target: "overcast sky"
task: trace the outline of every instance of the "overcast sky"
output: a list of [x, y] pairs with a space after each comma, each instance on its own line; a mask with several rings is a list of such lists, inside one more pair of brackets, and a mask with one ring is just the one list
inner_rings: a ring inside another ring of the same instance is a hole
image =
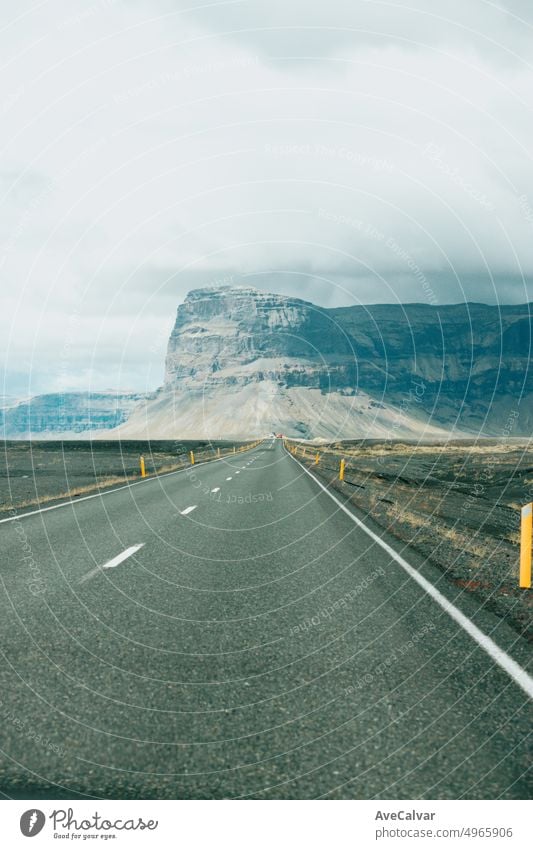
[[0, 99], [0, 222], [1, 336], [6, 394], [107, 387], [153, 389], [161, 382], [166, 342], [178, 304], [190, 288], [222, 282], [243, 283], [308, 299], [325, 306], [392, 301], [509, 303], [533, 300], [533, 172], [532, 168], [533, 6], [530, 0], [386, 0], [233, 0], [207, 3], [175, 0], [17, 0], [2, 0]]

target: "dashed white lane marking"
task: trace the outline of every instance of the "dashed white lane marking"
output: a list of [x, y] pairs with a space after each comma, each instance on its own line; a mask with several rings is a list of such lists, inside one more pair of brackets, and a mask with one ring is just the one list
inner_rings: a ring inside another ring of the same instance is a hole
[[187, 515], [193, 511], [197, 508], [197, 505], [192, 505], [181, 511], [180, 512], [181, 515]]
[[358, 518], [337, 498], [296, 458], [288, 454], [336, 504], [348, 517], [404, 569], [407, 574], [484, 650], [495, 663], [509, 675], [513, 680], [529, 697], [533, 699], [533, 678], [512, 658], [452, 603], [429, 581], [414, 568], [389, 545], [369, 528]]
[[233, 480], [232, 479], [231, 475], [230, 477], [227, 477], [226, 480], [227, 481]]
[[113, 568], [117, 566], [135, 553], [142, 548], [144, 544], [138, 544], [130, 547], [120, 554], [105, 564], [102, 568], [106, 569], [109, 568]]
[[234, 473], [237, 475], [240, 473], [238, 470]]
[[211, 490], [211, 493], [215, 493], [220, 491], [220, 487], [216, 487]]
[[102, 566], [92, 570], [81, 578], [81, 584], [101, 571], [101, 570], [106, 569], [114, 568], [134, 554], [145, 545], [143, 544], [138, 544], [130, 547]]

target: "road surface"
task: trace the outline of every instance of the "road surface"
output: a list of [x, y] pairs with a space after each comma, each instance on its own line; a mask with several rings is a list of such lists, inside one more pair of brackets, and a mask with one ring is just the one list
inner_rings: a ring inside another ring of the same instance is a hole
[[[0, 697], [2, 740], [0, 787], [5, 797], [32, 798], [108, 797], [113, 798], [524, 798], [532, 795], [527, 773], [531, 705], [522, 687], [429, 594], [316, 483], [276, 440], [250, 451], [59, 508], [0, 523], [2, 591]], [[513, 630], [447, 582], [443, 574], [376, 528], [372, 529], [523, 668], [530, 652]]]

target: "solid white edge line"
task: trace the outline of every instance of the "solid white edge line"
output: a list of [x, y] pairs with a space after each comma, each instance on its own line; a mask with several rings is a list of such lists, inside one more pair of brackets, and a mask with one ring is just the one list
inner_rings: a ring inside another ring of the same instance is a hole
[[[169, 476], [179, 474], [192, 468], [192, 464], [179, 469], [159, 475], [156, 475], [126, 484], [116, 488], [70, 500], [59, 504], [26, 512], [16, 516], [0, 519], [0, 524], [21, 520], [27, 517], [50, 511], [68, 506], [74, 506], [79, 503], [96, 498], [100, 498], [113, 493], [155, 480]], [[225, 457], [219, 457], [213, 459], [194, 463], [196, 467], [225, 460]]]
[[140, 550], [144, 545], [144, 543], [131, 546], [125, 550], [114, 558], [104, 564], [104, 565], [92, 570], [83, 576], [80, 580], [81, 584], [104, 569], [114, 568]]
[[529, 697], [533, 700], [533, 678], [512, 658], [452, 603], [429, 581], [425, 578], [390, 546], [369, 528], [357, 517], [338, 499], [331, 493], [327, 487], [312, 474], [304, 465], [285, 449], [285, 453], [294, 460], [325, 493], [331, 498], [344, 513], [373, 540], [385, 550], [425, 591], [429, 596], [433, 598], [450, 617], [466, 631], [472, 638], [491, 658], [496, 664], [502, 668]]
[[186, 508], [182, 511], [180, 511], [180, 515], [186, 516], [187, 515], [196, 509], [197, 509], [197, 505], [193, 505]]

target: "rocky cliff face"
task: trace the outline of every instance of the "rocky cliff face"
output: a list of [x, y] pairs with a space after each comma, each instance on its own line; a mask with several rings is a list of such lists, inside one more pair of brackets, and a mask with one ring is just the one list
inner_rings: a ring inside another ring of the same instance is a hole
[[[328, 312], [304, 301], [261, 292], [255, 289], [226, 287], [218, 289], [204, 289], [192, 291], [178, 310], [176, 323], [169, 342], [166, 363], [165, 388], [172, 390], [179, 388], [212, 388], [224, 385], [244, 385], [261, 380], [275, 380], [281, 387], [300, 386], [321, 388], [337, 378], [338, 371], [353, 369], [353, 357], [347, 337], [341, 332]], [[342, 382], [353, 386], [353, 378]]]

